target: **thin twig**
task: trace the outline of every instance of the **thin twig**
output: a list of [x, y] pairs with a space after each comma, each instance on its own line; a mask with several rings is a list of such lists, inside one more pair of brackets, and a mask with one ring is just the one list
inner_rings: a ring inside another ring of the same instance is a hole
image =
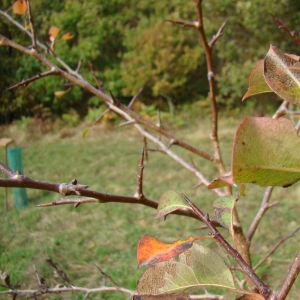
[[285, 100], [284, 100], [280, 106], [272, 117], [274, 119], [276, 119], [286, 114], [287, 108], [289, 104], [289, 102]]
[[46, 294], [57, 294], [69, 292], [84, 292], [90, 294], [94, 293], [107, 292], [120, 292], [128, 294], [132, 296], [134, 293], [134, 291], [123, 288], [111, 287], [107, 287], [93, 288], [89, 289], [89, 288], [80, 287], [72, 286], [73, 287], [53, 288], [48, 288], [46, 292], [42, 292], [38, 289], [34, 290], [29, 290], [11, 289], [6, 291], [2, 291], [1, 290], [0, 295], [8, 295], [6, 294], [13, 295], [17, 295], [28, 294], [32, 295], [37, 294], [37, 295]]
[[97, 85], [98, 89], [102, 91], [102, 87], [101, 83], [97, 77], [94, 70], [93, 66], [90, 61], [89, 63], [88, 61], [88, 65], [90, 70]]
[[271, 14], [271, 15], [276, 23], [279, 25], [279, 29], [283, 29], [285, 31], [293, 38], [296, 43], [300, 46], [300, 40], [297, 36], [295, 31], [291, 31], [287, 26], [276, 17]]
[[30, 1], [28, 0], [26, 0], [27, 4], [27, 9], [28, 17], [30, 25], [31, 32], [32, 44], [33, 49], [37, 51], [38, 50], [37, 47], [37, 42], [35, 32], [33, 20], [32, 16], [31, 11]]
[[119, 124], [114, 127], [115, 129], [118, 128], [126, 126], [135, 124], [136, 122], [133, 120], [129, 120], [131, 121], [127, 121]]
[[75, 71], [75, 72], [79, 73], [79, 69], [80, 70], [83, 58], [83, 57], [82, 55], [78, 62], [77, 67]]
[[26, 86], [32, 82], [44, 77], [46, 77], [52, 75], [58, 75], [58, 74], [55, 68], [54, 68], [50, 70], [42, 73], [38, 73], [38, 74], [28, 79], [24, 80], [24, 79], [20, 82], [8, 88], [8, 90], [11, 90], [21, 86]]
[[229, 259], [229, 255], [224, 249], [219, 242], [217, 245], [219, 249], [220, 252], [222, 252], [224, 259], [225, 257], [227, 267], [231, 270], [231, 275], [232, 273], [233, 278], [237, 284], [238, 284], [239, 288], [243, 289], [244, 288], [241, 279], [240, 281], [237, 275], [236, 270], [243, 272], [241, 268], [239, 267], [237, 267], [231, 266], [231, 263]]
[[95, 264], [96, 268], [100, 271], [103, 276], [111, 281], [115, 287], [120, 288], [121, 288], [113, 278], [102, 270], [100, 267]]
[[160, 111], [158, 108], [157, 113], [157, 118], [158, 122], [157, 120], [157, 127], [158, 125], [161, 129], [162, 127], [161, 116]]
[[143, 180], [144, 162], [144, 148], [143, 151], [142, 151], [139, 163], [139, 167], [137, 175], [137, 188], [135, 194], [133, 195], [139, 199], [140, 199], [144, 198], [143, 189]]
[[216, 43], [216, 41], [220, 38], [223, 33], [223, 31], [227, 23], [227, 19], [220, 27], [217, 32], [213, 37], [211, 41], [209, 43], [210, 48], [213, 48], [215, 43]]
[[285, 237], [280, 239], [266, 255], [253, 267], [254, 272], [261, 264], [262, 264], [266, 261], [269, 256], [273, 254], [278, 247], [287, 240], [292, 237], [300, 230], [300, 226], [296, 228], [292, 233]]
[[184, 27], [190, 27], [197, 28], [198, 24], [197, 20], [196, 22], [189, 22], [177, 20], [165, 20], [174, 24], [178, 24], [183, 26]]
[[282, 300], [286, 299], [286, 297], [291, 289], [300, 271], [300, 252], [299, 250], [291, 266], [283, 283], [281, 287], [277, 293], [276, 294], [276, 300]]
[[250, 226], [246, 234], [246, 238], [249, 243], [251, 241], [256, 230], [258, 226], [258, 225], [266, 211], [270, 208], [269, 201], [274, 187], [267, 187], [265, 190], [261, 205]]
[[53, 261], [52, 260], [51, 258], [47, 258], [46, 261], [48, 263], [54, 268], [59, 276], [64, 280], [73, 286], [73, 285], [70, 280], [66, 273], [64, 272], [58, 264]]
[[44, 207], [60, 205], [73, 204], [74, 204], [74, 208], [77, 208], [80, 204], [95, 203], [99, 203], [100, 201], [99, 199], [91, 198], [60, 198], [62, 199], [51, 202], [47, 203], [37, 204], [36, 207]]
[[139, 90], [133, 97], [127, 106], [129, 108], [131, 108], [134, 103], [143, 90], [143, 88], [142, 86]]

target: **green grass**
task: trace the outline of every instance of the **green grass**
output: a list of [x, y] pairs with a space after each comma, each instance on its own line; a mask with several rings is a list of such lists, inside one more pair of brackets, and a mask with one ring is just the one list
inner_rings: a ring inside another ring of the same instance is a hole
[[[0, 257], [0, 269], [10, 273], [12, 282], [19, 282], [22, 288], [33, 288], [37, 286], [33, 268], [33, 262], [50, 287], [63, 281], [53, 275], [53, 269], [44, 261], [48, 256], [61, 265], [76, 286], [97, 287], [101, 285], [102, 276], [94, 265], [98, 265], [122, 286], [135, 290], [137, 279], [143, 270], [137, 270], [136, 253], [137, 243], [143, 234], [147, 233], [167, 242], [186, 238], [199, 233], [195, 229], [201, 225], [196, 220], [175, 216], [169, 216], [166, 221], [155, 219], [155, 210], [138, 205], [113, 203], [107, 204], [92, 204], [82, 205], [75, 209], [71, 206], [58, 206], [47, 208], [35, 208], [35, 204], [58, 200], [60, 195], [37, 190], [27, 190], [29, 201], [29, 207], [20, 211], [12, 207], [13, 195], [9, 190], [9, 211], [5, 210], [4, 188], [0, 195], [1, 202]], [[30, 177], [41, 180], [57, 182], [69, 182], [76, 177], [79, 183], [89, 184], [91, 189], [113, 194], [133, 195], [136, 187], [136, 176], [143, 140], [133, 128], [123, 128], [113, 131], [100, 126], [85, 139], [81, 138], [82, 127], [72, 130], [69, 138], [63, 138], [58, 134], [47, 135], [34, 139], [13, 130], [9, 131], [23, 149], [23, 157], [25, 174]], [[145, 163], [144, 180], [144, 192], [146, 196], [157, 201], [161, 194], [169, 189], [181, 191], [212, 216], [211, 202], [216, 198], [215, 194], [202, 187], [192, 189], [198, 183], [195, 177], [168, 157], [158, 152], [149, 152], [149, 161]], [[300, 189], [298, 184], [288, 189], [276, 188], [272, 200], [280, 200], [280, 204], [268, 211], [261, 223], [252, 243], [251, 249], [256, 262], [277, 242], [279, 238], [288, 234], [298, 226], [300, 208], [296, 205]], [[279, 286], [299, 246], [299, 234], [278, 249], [258, 272], [272, 287]], [[211, 153], [211, 142], [209, 138], [209, 120], [203, 119], [199, 126], [184, 126], [177, 130], [172, 130], [179, 137]], [[238, 205], [241, 220], [246, 231], [259, 206], [264, 189], [254, 186], [248, 186], [246, 197], [239, 200]], [[230, 165], [231, 146], [235, 130], [238, 122], [233, 119], [220, 119], [220, 138], [226, 164]], [[210, 180], [217, 176], [217, 171], [208, 162], [174, 146], [174, 151], [189, 161], [192, 160]], [[126, 295], [115, 293], [107, 293], [99, 295], [91, 295], [89, 299], [127, 299]], [[82, 299], [82, 295], [70, 294], [48, 296], [48, 299]], [[289, 299], [295, 299], [300, 292], [299, 278]], [[3, 162], [4, 155], [0, 152], [0, 158]]]

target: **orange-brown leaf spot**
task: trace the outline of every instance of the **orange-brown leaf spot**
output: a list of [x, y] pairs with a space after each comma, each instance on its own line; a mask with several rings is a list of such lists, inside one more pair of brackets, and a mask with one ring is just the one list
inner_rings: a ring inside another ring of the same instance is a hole
[[192, 246], [195, 239], [191, 237], [185, 241], [179, 240], [171, 244], [166, 244], [151, 236], [145, 233], [140, 240], [138, 246], [137, 256], [138, 264], [139, 268], [142, 267], [156, 264], [170, 259], [186, 251]]

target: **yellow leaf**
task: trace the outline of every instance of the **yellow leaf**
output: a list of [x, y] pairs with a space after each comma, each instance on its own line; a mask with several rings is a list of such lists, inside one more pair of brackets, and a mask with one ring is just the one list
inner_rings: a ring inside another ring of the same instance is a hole
[[74, 38], [74, 34], [73, 36], [72, 34], [68, 32], [64, 34], [63, 34], [61, 38], [61, 40], [69, 40]]
[[60, 98], [65, 94], [68, 92], [66, 91], [58, 91], [54, 93], [55, 97]]
[[48, 32], [49, 36], [50, 34], [50, 38], [51, 42], [53, 39], [54, 41], [57, 36], [60, 30], [59, 28], [55, 26], [51, 26]]
[[26, 1], [24, 0], [17, 0], [13, 5], [13, 12], [16, 14], [22, 15], [25, 14], [27, 7]]

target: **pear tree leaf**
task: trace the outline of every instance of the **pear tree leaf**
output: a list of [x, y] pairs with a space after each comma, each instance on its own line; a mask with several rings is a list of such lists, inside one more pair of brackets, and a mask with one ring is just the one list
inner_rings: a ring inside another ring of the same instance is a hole
[[85, 129], [82, 134], [83, 139], [84, 138], [88, 135], [91, 130], [90, 126], [89, 128]]
[[268, 117], [246, 117], [239, 126], [236, 132], [233, 148], [232, 163], [232, 170], [233, 178], [235, 183], [253, 183], [262, 186], [280, 186], [287, 187], [297, 182], [300, 178], [300, 157], [299, 152], [300, 144], [300, 140], [294, 127], [290, 119], [283, 118], [275, 119]]
[[160, 198], [157, 210], [156, 218], [160, 218], [164, 217], [174, 211], [181, 209], [187, 209], [192, 210], [190, 206], [187, 203], [181, 196], [181, 195], [174, 191], [170, 190], [163, 193], [163, 194]]
[[220, 256], [210, 248], [194, 243], [192, 247], [179, 255], [179, 260], [171, 259], [167, 261], [156, 264], [155, 266], [147, 269], [139, 278], [137, 288], [138, 294], [149, 294], [157, 295], [167, 293], [181, 293], [187, 289], [194, 287], [207, 286], [212, 286], [231, 289], [235, 289], [233, 278], [231, 273]]
[[160, 262], [168, 260], [191, 248], [195, 239], [191, 237], [185, 241], [179, 240], [171, 244], [166, 244], [151, 236], [145, 233], [140, 240], [138, 244], [137, 256], [138, 264], [139, 268], [142, 267], [156, 264]]
[[242, 100], [243, 101], [247, 98], [254, 95], [263, 93], [272, 92], [273, 92], [271, 88], [269, 87], [265, 81], [264, 74], [264, 61], [262, 60], [258, 62], [258, 63], [253, 69], [249, 77], [249, 86], [247, 91], [243, 97]]
[[233, 234], [233, 228], [232, 211], [236, 202], [236, 197], [232, 196], [226, 196], [216, 199], [213, 203], [213, 207], [215, 215], [217, 220], [222, 226], [228, 230], [231, 235]]
[[18, 0], [14, 2], [13, 7], [13, 12], [16, 14], [21, 15], [25, 14], [27, 9], [27, 5], [26, 0]]
[[48, 33], [50, 36], [50, 41], [53, 42], [54, 42], [54, 41], [59, 33], [60, 31], [60, 29], [59, 28], [55, 26], [51, 26], [48, 31]]
[[56, 91], [54, 94], [56, 98], [60, 98], [65, 95], [68, 91], [67, 90], [65, 91]]
[[207, 187], [209, 189], [222, 188], [220, 187], [230, 186], [234, 184], [234, 183], [232, 175], [228, 175], [230, 176], [223, 176], [216, 179], [211, 182]]
[[189, 300], [191, 299], [188, 294], [186, 294], [182, 293], [184, 294], [176, 294], [152, 295], [135, 295], [133, 296], [133, 300]]
[[285, 100], [294, 104], [300, 105], [300, 80], [299, 57], [284, 53], [275, 46], [271, 45], [269, 50], [264, 60], [264, 74], [265, 80], [269, 87], [278, 95]]
[[64, 33], [61, 38], [61, 40], [69, 40], [74, 38], [74, 35], [70, 34], [72, 33], [66, 32], [68, 33]]

